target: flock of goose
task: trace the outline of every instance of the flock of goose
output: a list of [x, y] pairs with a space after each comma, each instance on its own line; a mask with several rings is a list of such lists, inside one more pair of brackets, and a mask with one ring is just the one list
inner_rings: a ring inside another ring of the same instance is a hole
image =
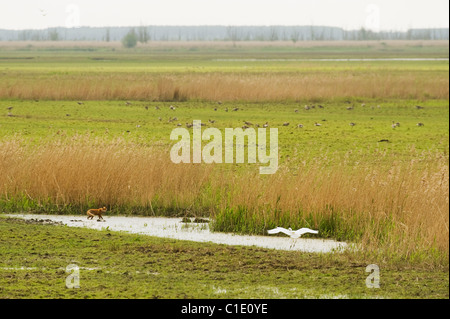
[[[245, 129], [249, 128], [252, 126], [265, 128], [269, 127], [269, 123], [267, 122], [260, 126], [259, 124], [254, 124], [245, 120], [242, 128]], [[307, 111], [315, 108], [324, 109], [324, 106], [319, 104], [320, 105], [305, 105], [304, 108]], [[401, 126], [399, 122], [392, 121], [391, 126], [393, 130]], [[7, 116], [13, 116], [12, 111], [13, 107], [11, 106], [6, 108], [8, 112]], [[168, 122], [170, 123], [178, 121], [178, 117], [169, 117]], [[305, 127], [304, 124], [299, 123], [296, 127], [301, 129]], [[170, 104], [169, 109], [174, 111], [178, 108]], [[419, 121], [416, 125], [419, 127], [423, 127], [424, 123]], [[186, 123], [186, 127], [189, 128], [193, 127], [193, 123]], [[286, 127], [291, 124], [288, 122], [283, 122], [282, 126]], [[416, 105], [415, 108], [419, 110], [425, 108], [419, 105]], [[237, 107], [233, 107], [232, 111], [236, 112], [241, 109]], [[345, 108], [350, 111], [354, 109], [354, 105]], [[315, 121], [314, 126], [319, 127], [323, 125]], [[124, 105], [129, 106], [133, 104], [127, 100]], [[357, 124], [354, 122], [350, 122], [349, 124], [352, 128]], [[209, 124], [213, 124], [217, 121], [209, 119]], [[158, 106], [155, 106], [155, 110], [159, 110], [162, 109]], [[83, 102], [78, 101], [77, 104], [79, 105], [83, 105]], [[223, 110], [227, 113], [229, 111], [228, 107]], [[182, 123], [177, 123], [176, 126], [182, 126]], [[218, 107], [214, 107], [214, 111], [218, 111]], [[295, 109], [294, 112], [299, 113], [299, 109]], [[162, 117], [158, 117], [159, 121], [163, 121]], [[220, 105], [223, 103], [219, 101], [216, 103]], [[148, 110], [149, 106], [145, 106], [145, 109]], [[364, 103], [360, 106], [364, 107], [366, 105]], [[380, 109], [380, 104], [376, 107]], [[201, 125], [206, 126], [203, 122]], [[66, 114], [66, 116], [70, 116], [70, 114]]]
[[[252, 127], [252, 126], [257, 127], [261, 127], [265, 128], [269, 127], [269, 123], [267, 122], [262, 125], [258, 124], [254, 124], [248, 121], [244, 121], [244, 126], [243, 124], [242, 129], [246, 129]], [[304, 108], [306, 111], [317, 108], [322, 109], [326, 108], [324, 106], [319, 104], [320, 105], [305, 105]], [[392, 121], [391, 127], [394, 129], [401, 126], [399, 122]], [[295, 126], [300, 129], [305, 127], [305, 125], [301, 123]], [[168, 123], [178, 120], [175, 118], [169, 117]], [[290, 126], [290, 122], [285, 122], [281, 125], [285, 127]], [[193, 123], [185, 123], [187, 128], [193, 127]], [[350, 111], [354, 109], [354, 105], [350, 106], [345, 108]], [[419, 127], [423, 127], [425, 123], [419, 122], [416, 125]], [[353, 128], [357, 124], [354, 122], [350, 122], [349, 125]], [[170, 104], [169, 109], [172, 110], [176, 110], [176, 107]], [[323, 125], [315, 121], [314, 126], [319, 127]], [[416, 104], [415, 109], [423, 109], [425, 108]], [[234, 111], [239, 111], [241, 108], [236, 107], [231, 110]], [[217, 121], [209, 119], [209, 123], [213, 124]], [[155, 110], [160, 110], [161, 108], [155, 105]], [[228, 107], [223, 110], [227, 113], [229, 111]], [[294, 112], [299, 114], [299, 109], [295, 109]], [[214, 111], [218, 111], [218, 107], [214, 107]], [[182, 123], [177, 123], [177, 126], [182, 126]], [[220, 105], [223, 103], [219, 101], [216, 103]], [[158, 117], [159, 121], [163, 121], [161, 117]], [[364, 103], [360, 105], [364, 107], [366, 106]], [[380, 105], [377, 105], [377, 109], [381, 107]], [[206, 126], [206, 124], [202, 123], [202, 126]], [[148, 110], [148, 106], [144, 107]], [[373, 105], [371, 108], [375, 108]], [[325, 119], [321, 121], [326, 121]]]

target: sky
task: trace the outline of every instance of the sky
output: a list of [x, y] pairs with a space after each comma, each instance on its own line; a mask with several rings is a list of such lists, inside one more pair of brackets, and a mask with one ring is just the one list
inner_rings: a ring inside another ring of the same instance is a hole
[[111, 26], [170, 25], [304, 25], [341, 27], [348, 30], [364, 28], [376, 31], [402, 31], [412, 28], [449, 28], [449, 0], [443, 0], [125, 0], [0, 0], [0, 29], [42, 29], [50, 27]]

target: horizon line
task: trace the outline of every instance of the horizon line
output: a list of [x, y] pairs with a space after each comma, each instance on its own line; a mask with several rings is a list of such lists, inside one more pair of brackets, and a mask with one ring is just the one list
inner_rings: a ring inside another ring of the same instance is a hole
[[94, 26], [86, 25], [73, 27], [61, 26], [55, 26], [43, 28], [13, 28], [9, 29], [5, 28], [0, 28], [0, 30], [5, 31], [42, 31], [54, 29], [61, 29], [74, 30], [84, 28], [135, 28], [162, 27], [180, 27], [184, 28], [195, 27], [233, 27], [237, 28], [244, 27], [289, 27], [293, 28], [304, 27], [314, 27], [331, 28], [340, 29], [344, 31], [357, 31], [364, 30], [375, 33], [388, 32], [407, 32], [410, 30], [434, 30], [438, 29], [449, 30], [449, 27], [412, 27], [405, 29], [394, 29], [372, 30], [363, 26], [356, 28], [347, 28], [339, 26], [306, 24], [304, 25], [284, 25], [280, 24], [260, 25], [227, 25], [219, 24], [215, 25], [211, 24], [187, 25], [166, 25], [151, 24], [147, 25], [134, 25], [122, 26], [118, 25], [100, 26]]

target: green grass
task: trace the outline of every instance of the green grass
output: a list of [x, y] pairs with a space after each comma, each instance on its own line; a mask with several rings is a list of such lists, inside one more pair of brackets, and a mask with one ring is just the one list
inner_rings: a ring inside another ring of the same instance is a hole
[[[29, 143], [58, 140], [69, 142], [75, 136], [81, 136], [111, 140], [118, 138], [141, 144], [171, 145], [170, 134], [179, 122], [184, 128], [186, 122], [192, 123], [192, 120], [200, 120], [209, 127], [216, 127], [224, 133], [224, 129], [240, 127], [247, 121], [261, 125], [268, 121], [271, 127], [278, 127], [280, 160], [282, 163], [292, 158], [306, 160], [326, 154], [355, 157], [361, 159], [376, 161], [380, 153], [386, 152], [397, 159], [405, 158], [409, 160], [412, 148], [419, 154], [424, 151], [430, 151], [446, 154], [448, 150], [449, 115], [448, 100], [432, 100], [428, 101], [404, 100], [354, 99], [350, 104], [345, 101], [333, 101], [316, 103], [307, 101], [300, 103], [291, 102], [279, 103], [226, 103], [219, 105], [209, 102], [153, 102], [131, 101], [131, 106], [122, 101], [85, 101], [83, 105], [79, 105], [74, 101], [37, 101], [6, 100], [0, 101], [0, 139], [8, 139], [14, 137], [23, 139]], [[304, 110], [305, 104], [322, 104], [325, 108]], [[392, 121], [401, 123], [400, 127], [391, 128]], [[13, 108], [9, 117], [6, 109], [9, 105]], [[175, 112], [169, 109], [170, 104], [176, 106]], [[240, 111], [234, 112], [230, 110], [235, 107], [239, 107]], [[426, 126], [418, 127], [417, 122], [422, 122]], [[346, 110], [350, 105], [354, 105], [354, 110]], [[421, 105], [425, 109], [416, 109], [415, 105]], [[216, 120], [214, 124], [209, 124], [208, 119]], [[285, 122], [291, 123], [288, 127], [281, 126]], [[298, 129], [297, 124], [303, 124], [304, 128]], [[349, 126], [350, 122], [356, 123], [355, 127]], [[322, 127], [313, 126], [317, 121]], [[168, 121], [176, 116], [176, 121]], [[227, 107], [230, 111], [225, 113]]]
[[[0, 298], [38, 298], [183, 298], [403, 298], [448, 298], [448, 270], [437, 269], [433, 271], [403, 263], [386, 263], [381, 260], [373, 260], [369, 255], [321, 254], [276, 251], [254, 248], [179, 241], [107, 231], [99, 231], [13, 219], [0, 216]], [[364, 283], [369, 273], [365, 272], [366, 266], [375, 262], [380, 268], [380, 289], [368, 289]], [[70, 263], [80, 266], [80, 289], [67, 289], [64, 283], [68, 274], [65, 270]]]
[[319, 72], [325, 74], [329, 72], [342, 72], [349, 71], [363, 74], [375, 70], [394, 74], [400, 72], [415, 71], [438, 72], [448, 70], [448, 61], [372, 61], [368, 62], [354, 61], [350, 62], [338, 61], [313, 61], [317, 59], [401, 58], [448, 58], [448, 48], [439, 48], [434, 51], [429, 49], [421, 55], [416, 55], [399, 50], [390, 56], [368, 51], [348, 49], [344, 51], [330, 51], [328, 47], [308, 49], [302, 48], [283, 52], [283, 48], [272, 49], [266, 53], [261, 48], [252, 50], [239, 48], [234, 50], [214, 51], [210, 52], [204, 49], [197, 51], [185, 51], [181, 49], [175, 49], [170, 53], [158, 50], [116, 51], [106, 52], [100, 51], [88, 52], [64, 51], [60, 52], [32, 50], [26, 53], [15, 50], [0, 50], [0, 70], [3, 74], [2, 81], [12, 82], [16, 76], [21, 76], [23, 81], [27, 81], [29, 76], [39, 76], [43, 79], [58, 76], [67, 76], [105, 74], [112, 74], [116, 73], [120, 75], [131, 74], [150, 75], [165, 74], [182, 74], [186, 73], [205, 74], [214, 72], [227, 73], [242, 73], [246, 74], [259, 73], [310, 73]]

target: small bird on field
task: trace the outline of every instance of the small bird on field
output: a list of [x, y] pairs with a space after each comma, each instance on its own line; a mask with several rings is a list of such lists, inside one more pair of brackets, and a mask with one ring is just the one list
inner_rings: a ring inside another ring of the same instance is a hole
[[250, 123], [252, 122], [244, 121], [245, 124], [249, 126], [252, 126], [254, 124]]
[[267, 128], [269, 125], [267, 121], [264, 125], [263, 123], [263, 128]]
[[354, 126], [357, 124], [353, 122], [350, 122], [349, 125], [353, 127]]
[[8, 109], [6, 110], [11, 111], [13, 108], [13, 106], [11, 106], [6, 108]]
[[78, 101], [77, 104], [79, 105], [83, 105], [85, 103]]
[[171, 110], [175, 110], [177, 108], [171, 105], [170, 108]]
[[303, 128], [304, 127], [303, 124], [298, 124], [297, 127], [299, 128]]
[[285, 122], [284, 124], [283, 122], [283, 126], [288, 126], [289, 124], [289, 122]]
[[236, 107], [235, 109], [234, 107], [232, 111], [238, 111], [240, 109]]
[[322, 124], [316, 122], [314, 125], [317, 126], [321, 126]]
[[424, 126], [424, 123], [420, 122], [416, 124], [418, 125], [416, 126], [422, 127], [420, 126]]

